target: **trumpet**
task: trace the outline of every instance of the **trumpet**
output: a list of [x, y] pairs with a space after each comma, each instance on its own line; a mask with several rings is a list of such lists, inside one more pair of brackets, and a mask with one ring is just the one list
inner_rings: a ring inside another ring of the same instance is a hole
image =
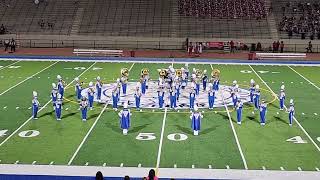
[[126, 68], [122, 68], [121, 71], [121, 75], [127, 77], [129, 76], [129, 70]]
[[143, 68], [141, 71], [141, 75], [145, 75], [143, 76], [148, 75], [149, 75], [149, 69], [147, 68]]
[[218, 69], [213, 69], [212, 73], [211, 74], [212, 78], [219, 78], [220, 76], [220, 70]]

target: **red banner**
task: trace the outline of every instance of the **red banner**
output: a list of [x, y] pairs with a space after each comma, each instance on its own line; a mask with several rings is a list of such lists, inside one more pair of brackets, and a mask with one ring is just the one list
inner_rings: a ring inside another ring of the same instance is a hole
[[206, 42], [206, 47], [210, 49], [223, 49], [224, 45], [224, 42]]

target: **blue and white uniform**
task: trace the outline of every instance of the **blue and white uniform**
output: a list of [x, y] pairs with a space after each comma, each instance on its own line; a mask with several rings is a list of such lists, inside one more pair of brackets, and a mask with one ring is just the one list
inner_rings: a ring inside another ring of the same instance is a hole
[[130, 127], [130, 120], [131, 114], [129, 108], [128, 110], [128, 106], [126, 102], [124, 105], [123, 111], [122, 109], [118, 114], [120, 118], [120, 127], [123, 131], [123, 135], [127, 135], [128, 131], [128, 130]]
[[186, 77], [186, 82], [188, 82], [189, 76], [189, 68], [187, 63], [186, 62], [184, 70]]
[[62, 95], [58, 93], [57, 98], [55, 110], [56, 118], [59, 122], [61, 120], [62, 108], [63, 98], [62, 100]]
[[187, 85], [188, 78], [184, 68], [182, 66], [181, 70], [182, 74], [181, 81], [181, 89], [185, 89], [185, 88]]
[[251, 78], [250, 85], [250, 90], [249, 88], [250, 94], [250, 103], [254, 103], [254, 99], [255, 87], [255, 81], [252, 79]]
[[238, 101], [236, 105], [237, 117], [237, 124], [239, 124], [240, 125], [242, 121], [242, 114], [243, 104], [239, 98]]
[[176, 95], [176, 99], [178, 102], [180, 95], [180, 93], [181, 83], [178, 77], [176, 77], [175, 82], [174, 86], [175, 84]]
[[267, 106], [267, 105], [264, 100], [262, 100], [262, 104], [261, 102], [259, 109], [260, 107], [260, 119], [261, 125], [265, 125], [266, 121]]
[[82, 89], [81, 85], [83, 84], [80, 82], [79, 83], [79, 79], [77, 76], [75, 79], [76, 82], [75, 87], [76, 97], [77, 101], [80, 101], [82, 96], [81, 93]]
[[102, 84], [101, 79], [99, 75], [96, 79], [96, 84], [95, 84], [97, 96], [96, 99], [97, 97], [97, 101], [101, 102], [102, 89], [103, 83]]
[[63, 81], [61, 76], [59, 75], [57, 75], [58, 83], [57, 82], [58, 89], [58, 93], [61, 94], [62, 98], [63, 98], [64, 94], [64, 81]]
[[140, 110], [140, 102], [142, 94], [142, 93], [139, 86], [137, 86], [136, 89], [135, 94], [134, 94], [136, 106], [137, 110]]
[[207, 87], [208, 76], [207, 76], [206, 72], [208, 71], [204, 70], [202, 79], [203, 89], [205, 91]]
[[221, 79], [216, 78], [218, 79], [214, 79], [213, 84], [213, 88], [216, 92], [217, 91], [219, 90], [220, 80]]
[[119, 95], [116, 87], [112, 92], [112, 99], [113, 103], [112, 106], [113, 104], [113, 109], [117, 111], [118, 107], [118, 103], [119, 97], [118, 98]]
[[141, 93], [144, 94], [146, 93], [146, 89], [147, 81], [142, 75], [141, 80]]
[[215, 90], [214, 92], [212, 84], [209, 84], [208, 98], [209, 108], [209, 109], [213, 109], [214, 102], [215, 98]]
[[255, 88], [254, 97], [254, 101], [255, 109], [259, 109], [260, 99], [260, 90], [259, 85], [256, 85]]
[[196, 95], [199, 95], [200, 91], [200, 81], [201, 81], [199, 77], [197, 77], [195, 78], [196, 90]]
[[190, 93], [189, 96], [189, 106], [191, 110], [194, 109], [194, 105], [196, 96], [196, 92], [195, 89], [192, 88]]
[[158, 91], [158, 95], [159, 107], [161, 110], [163, 108], [164, 100], [164, 93], [163, 89], [159, 89]]
[[172, 87], [172, 89], [171, 87], [169, 94], [170, 92], [170, 106], [172, 109], [176, 109], [177, 107], [176, 103], [177, 99], [177, 92], [175, 88], [175, 84], [173, 82]]
[[35, 91], [33, 91], [33, 95], [32, 106], [32, 115], [33, 119], [38, 119], [37, 116], [40, 104], [37, 98], [37, 92]]
[[236, 108], [236, 105], [238, 101], [239, 95], [238, 96], [239, 90], [239, 86], [236, 84], [232, 89], [231, 96], [232, 94], [232, 99], [234, 108]]
[[80, 104], [80, 108], [82, 117], [82, 121], [86, 121], [87, 119], [88, 102], [86, 97], [84, 97], [86, 96], [82, 97]]
[[128, 77], [124, 76], [122, 76], [120, 80], [121, 80], [122, 90], [123, 95], [126, 95], [127, 91], [127, 89]]
[[58, 93], [58, 91], [57, 87], [55, 83], [52, 83], [52, 88], [51, 95], [53, 107], [54, 110], [56, 106], [57, 97]]
[[93, 82], [90, 82], [89, 84], [88, 93], [87, 91], [88, 95], [89, 107], [91, 111], [93, 108], [94, 96], [95, 92], [93, 84]]
[[283, 110], [285, 105], [285, 92], [284, 85], [282, 85], [281, 88], [279, 96], [280, 110]]
[[193, 111], [190, 117], [191, 121], [191, 127], [193, 131], [195, 136], [199, 135], [199, 132], [201, 128], [201, 121], [203, 117], [203, 115], [199, 112], [198, 111], [198, 107], [196, 106], [195, 105], [194, 112]]
[[291, 98], [290, 102], [290, 106], [288, 110], [289, 112], [289, 125], [292, 126], [293, 120], [295, 114], [295, 110], [293, 101]]

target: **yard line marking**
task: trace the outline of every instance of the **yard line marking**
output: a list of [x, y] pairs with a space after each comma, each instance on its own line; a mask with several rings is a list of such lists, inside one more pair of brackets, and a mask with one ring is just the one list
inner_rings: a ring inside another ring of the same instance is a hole
[[196, 168], [195, 167], [195, 165], [192, 165], [192, 169]]
[[[306, 135], [311, 141], [320, 153], [320, 148], [311, 137], [309, 134], [303, 127], [295, 117], [293, 117], [293, 118], [300, 128]], [[280, 100], [279, 99], [278, 97], [270, 87], [262, 78], [252, 67], [250, 64], [249, 66], [252, 70], [258, 77], [266, 86], [273, 94], [276, 98], [276, 99]], [[288, 107], [284, 106], [286, 110], [288, 109], [286, 108]], [[289, 65], [288, 67], [290, 68]]]
[[16, 107], [16, 109], [19, 109], [19, 107]]
[[[318, 167], [314, 168], [317, 170], [315, 171], [320, 171]], [[1, 162], [1, 161], [0, 160], [0, 162]]]
[[131, 70], [135, 64], [134, 62], [129, 69], [130, 72]]
[[297, 170], [302, 171], [302, 168], [300, 167], [297, 168], [299, 169]]
[[[28, 119], [19, 127], [4, 140], [0, 143], [0, 147], [6, 142], [14, 135], [24, 126], [33, 118], [32, 116]], [[97, 63], [95, 62], [85, 70], [79, 75], [76, 77], [80, 77], [81, 76], [93, 66]], [[41, 106], [43, 107], [39, 109], [38, 113], [45, 108], [46, 108], [46, 107], [50, 102], [51, 104], [52, 99], [51, 99], [43, 106]], [[72, 84], [75, 80], [72, 81], [68, 84], [67, 85], [65, 88], [66, 88]]]
[[13, 164], [18, 164], [19, 162], [19, 160], [18, 160]]
[[261, 169], [266, 170], [266, 167], [264, 166], [261, 167], [263, 168]]
[[103, 167], [107, 166], [106, 165], [106, 163], [103, 163]]
[[139, 168], [143, 167], [142, 166], [139, 162], [138, 167]]
[[0, 68], [0, 70], [4, 69], [13, 65], [21, 61], [17, 61], [13, 63], [6, 66]]
[[282, 167], [280, 167], [280, 170], [284, 171], [285, 169]]
[[85, 142], [92, 131], [96, 125], [102, 115], [106, 109], [108, 105], [108, 101], [107, 101], [104, 107], [100, 113], [91, 127], [84, 138], [83, 139], [82, 141], [76, 150], [71, 158], [68, 163], [68, 165], [72, 165], [71, 164], [78, 153]]
[[223, 94], [222, 97], [225, 109], [226, 109], [228, 117], [229, 117], [229, 121], [234, 135], [238, 149], [240, 153], [245, 169], [247, 170], [248, 168], [245, 157], [244, 156], [239, 140], [233, 124], [231, 117], [230, 112], [225, 102]]
[[309, 82], [309, 84], [313, 85], [313, 86], [319, 90], [320, 90], [320, 87], [319, 87], [312, 82], [301, 74], [291, 67], [290, 66], [286, 66], [289, 68], [301, 77], [308, 82]]
[[32, 164], [33, 165], [35, 165], [37, 161], [33, 161]]
[[1, 96], [9, 91], [14, 88], [18, 86], [26, 81], [30, 79], [34, 76], [35, 76], [40, 73], [46, 70], [59, 62], [60, 61], [55, 61], [57, 62], [53, 63], [49, 66], [48, 66], [34, 74], [29, 77], [27, 77], [27, 78], [23, 80], [11, 87], [1, 93], [0, 96]]
[[167, 108], [165, 108], [165, 109], [162, 125], [161, 134], [160, 141], [158, 149], [157, 161], [156, 168], [156, 172], [158, 172], [159, 167], [160, 163], [162, 147], [163, 142], [164, 132], [166, 120], [167, 112]]
[[227, 167], [225, 168], [230, 169], [230, 166], [228, 165], [225, 166]]
[[177, 168], [177, 164], [174, 164], [174, 168]]
[[211, 169], [212, 169], [212, 165], [208, 165], [208, 168]]
[[53, 165], [54, 163], [54, 161], [51, 161], [49, 165]]
[[28, 110], [32, 109], [30, 108], [32, 107], [28, 107]]
[[123, 167], [123, 163], [122, 164], [121, 162], [120, 167]]

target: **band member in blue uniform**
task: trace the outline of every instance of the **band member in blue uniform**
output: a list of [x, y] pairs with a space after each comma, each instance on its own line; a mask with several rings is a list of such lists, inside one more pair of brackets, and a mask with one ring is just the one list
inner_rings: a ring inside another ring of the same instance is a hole
[[82, 84], [79, 80], [79, 77], [76, 77], [75, 80], [76, 83], [75, 86], [76, 97], [77, 101], [81, 101], [81, 95], [82, 97], [81, 93], [82, 89]]
[[238, 93], [239, 89], [238, 85], [234, 85], [236, 86], [233, 88], [232, 97], [232, 99], [234, 107], [235, 109], [236, 107], [236, 105], [238, 101], [239, 95]]
[[91, 110], [93, 109], [94, 96], [95, 92], [93, 82], [89, 82], [89, 86], [88, 90], [87, 94], [88, 92], [88, 98], [90, 111]]
[[141, 85], [141, 93], [144, 94], [146, 93], [146, 85], [147, 83], [145, 78], [143, 77], [145, 76], [141, 76], [140, 80], [141, 82], [140, 81]]
[[181, 70], [182, 74], [181, 79], [181, 89], [185, 90], [184, 89], [186, 88], [188, 79], [187, 76], [187, 75], [184, 68], [182, 66]]
[[290, 106], [288, 110], [289, 114], [289, 125], [292, 126], [295, 113], [295, 111], [293, 99], [290, 99]]
[[262, 101], [259, 108], [260, 108], [260, 121], [262, 126], [264, 126], [266, 122], [267, 105], [265, 101], [266, 100], [262, 100]]
[[158, 94], [159, 108], [162, 109], [163, 108], [164, 100], [164, 91], [161, 87], [160, 89], [159, 87]]
[[180, 94], [181, 82], [179, 77], [177, 77], [175, 78], [175, 82], [174, 86], [175, 84], [176, 96], [176, 101], [179, 101]]
[[189, 106], [192, 111], [194, 109], [194, 105], [196, 96], [196, 92], [194, 88], [191, 88], [191, 90], [189, 96]]
[[193, 131], [194, 135], [194, 136], [198, 136], [199, 134], [199, 132], [201, 128], [201, 121], [203, 117], [203, 116], [199, 111], [198, 113], [198, 108], [196, 104], [194, 107], [194, 111], [192, 113], [190, 117], [191, 121], [191, 127]]
[[58, 83], [57, 84], [58, 88], [58, 92], [62, 97], [63, 99], [64, 94], [64, 90], [65, 82], [63, 81], [61, 76], [59, 75], [57, 75]]
[[84, 96], [83, 96], [79, 104], [80, 104], [80, 108], [82, 117], [82, 121], [86, 121], [87, 120], [87, 116], [88, 102], [87, 98]]
[[285, 105], [285, 87], [283, 84], [280, 89], [279, 99], [280, 103], [280, 110], [283, 110]]
[[200, 87], [201, 77], [197, 77], [195, 78], [196, 90], [196, 95], [199, 95], [200, 91]]
[[203, 71], [202, 82], [203, 86], [203, 90], [206, 91], [208, 78], [207, 74], [207, 70], [205, 70]]
[[118, 114], [120, 118], [120, 127], [123, 131], [123, 135], [127, 135], [128, 131], [128, 130], [130, 127], [130, 122], [131, 114], [129, 109], [128, 108], [128, 104], [126, 103], [124, 103], [123, 110], [121, 110]]
[[241, 125], [242, 119], [242, 113], [243, 103], [242, 103], [240, 98], [239, 98], [236, 105], [237, 117], [237, 124]]
[[98, 102], [101, 102], [102, 88], [103, 84], [99, 75], [96, 79], [96, 84], [95, 85], [96, 89], [97, 97], [96, 97]]
[[37, 116], [40, 104], [37, 98], [37, 92], [35, 91], [33, 91], [33, 95], [32, 106], [32, 116], [34, 120], [37, 119], [39, 118]]
[[112, 92], [112, 98], [113, 104], [113, 108], [116, 112], [118, 109], [118, 103], [119, 97], [117, 96], [119, 96], [118, 92], [117, 87], [115, 87]]
[[139, 110], [140, 110], [140, 102], [142, 94], [141, 90], [140, 89], [141, 85], [138, 81], [134, 96], [135, 97], [136, 109]]
[[211, 111], [213, 108], [215, 97], [215, 91], [213, 90], [213, 86], [210, 82], [209, 87], [208, 94], [209, 108]]
[[55, 110], [56, 104], [57, 99], [58, 89], [55, 83], [52, 83], [52, 88], [51, 95], [53, 107], [54, 111]]
[[175, 83], [173, 83], [171, 88], [169, 92], [170, 92], [170, 106], [172, 109], [176, 109], [177, 107], [176, 103], [177, 99], [176, 95], [177, 97], [177, 92], [175, 88]]
[[60, 121], [61, 120], [62, 108], [63, 99], [62, 95], [58, 93], [57, 97], [56, 106], [55, 108], [56, 120]]
[[249, 88], [250, 94], [250, 103], [254, 103], [254, 99], [255, 87], [255, 82], [252, 78], [250, 81], [250, 90]]
[[188, 82], [189, 76], [189, 68], [187, 63], [186, 62], [184, 69], [184, 71], [186, 75], [186, 79]]
[[260, 90], [259, 85], [256, 85], [255, 88], [254, 97], [254, 101], [255, 109], [259, 109], [260, 101]]
[[128, 77], [123, 75], [120, 80], [121, 80], [122, 89], [123, 95], [126, 95], [127, 91], [127, 89]]

